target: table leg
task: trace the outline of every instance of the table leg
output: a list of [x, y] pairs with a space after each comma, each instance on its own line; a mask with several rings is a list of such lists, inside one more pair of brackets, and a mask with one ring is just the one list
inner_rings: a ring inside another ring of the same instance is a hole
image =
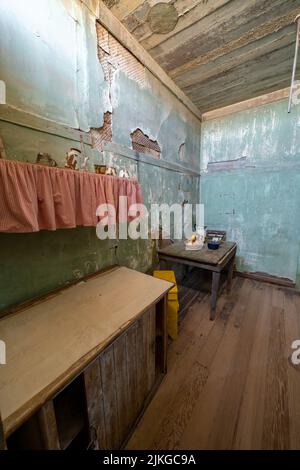
[[190, 267], [187, 265], [183, 265], [184, 269], [184, 271], [183, 280], [184, 280], [188, 279], [190, 270]]
[[235, 260], [234, 256], [230, 263], [228, 271], [227, 282], [227, 293], [229, 294], [231, 291], [232, 284], [233, 274]]
[[159, 266], [160, 270], [167, 270], [168, 266], [168, 264], [166, 260], [160, 259], [159, 262]]
[[215, 320], [216, 316], [216, 309], [217, 299], [219, 288], [221, 272], [213, 272], [212, 276], [212, 282], [211, 301], [211, 311], [210, 318], [213, 322]]

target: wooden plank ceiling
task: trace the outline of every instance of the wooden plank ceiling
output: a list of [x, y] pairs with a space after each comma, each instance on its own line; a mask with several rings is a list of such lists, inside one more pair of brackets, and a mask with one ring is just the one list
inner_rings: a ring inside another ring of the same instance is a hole
[[105, 0], [104, 2], [118, 18], [201, 111], [202, 113], [248, 99], [286, 87], [290, 84], [296, 36], [295, 18], [300, 12], [300, 0], [131, 0]]

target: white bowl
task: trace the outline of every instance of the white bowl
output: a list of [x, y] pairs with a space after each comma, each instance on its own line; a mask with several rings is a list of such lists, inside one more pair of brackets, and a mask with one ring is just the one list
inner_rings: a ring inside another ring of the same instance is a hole
[[198, 251], [202, 249], [204, 245], [204, 243], [202, 241], [198, 240], [192, 243], [191, 241], [185, 241], [185, 249], [188, 251]]

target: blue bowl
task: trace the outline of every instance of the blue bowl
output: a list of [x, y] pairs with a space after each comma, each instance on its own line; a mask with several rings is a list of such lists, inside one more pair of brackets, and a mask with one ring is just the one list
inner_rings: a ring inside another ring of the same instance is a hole
[[213, 250], [218, 250], [220, 246], [220, 242], [216, 242], [210, 241], [208, 243], [208, 249]]

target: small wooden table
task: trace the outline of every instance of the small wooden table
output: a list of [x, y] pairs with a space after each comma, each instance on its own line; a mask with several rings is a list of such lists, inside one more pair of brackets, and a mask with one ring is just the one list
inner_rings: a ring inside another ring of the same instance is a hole
[[231, 288], [234, 264], [237, 247], [236, 243], [227, 241], [229, 242], [223, 242], [218, 250], [209, 250], [206, 243], [200, 251], [187, 251], [185, 248], [184, 242], [175, 243], [165, 248], [158, 250], [158, 253], [160, 261], [168, 261], [195, 267], [210, 271], [212, 271], [211, 311], [211, 320], [214, 320], [216, 316], [216, 306], [221, 274], [223, 270], [228, 269], [227, 284], [227, 291], [230, 292]]

